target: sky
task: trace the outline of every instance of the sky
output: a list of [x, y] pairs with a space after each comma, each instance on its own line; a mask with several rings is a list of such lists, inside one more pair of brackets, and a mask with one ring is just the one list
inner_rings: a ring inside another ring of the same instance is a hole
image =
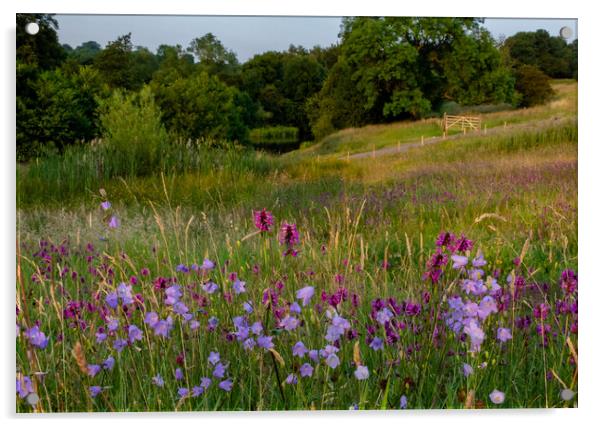
[[[240, 62], [244, 62], [256, 54], [271, 50], [287, 50], [290, 44], [299, 45], [310, 48], [316, 45], [327, 46], [337, 42], [341, 18], [327, 17], [259, 17], [237, 16], [184, 16], [148, 15], [55, 15], [59, 25], [58, 35], [61, 44], [68, 44], [75, 48], [83, 42], [93, 40], [104, 46], [121, 35], [131, 32], [133, 46], [145, 46], [154, 52], [160, 44], [188, 46], [191, 40], [210, 32], [216, 36], [225, 47], [235, 52]], [[502, 35], [508, 37], [520, 31], [534, 31], [541, 28], [556, 36], [564, 25], [572, 29], [573, 35], [569, 41], [573, 40], [577, 34], [577, 19], [504, 19], [485, 19], [485, 26], [496, 39]]]

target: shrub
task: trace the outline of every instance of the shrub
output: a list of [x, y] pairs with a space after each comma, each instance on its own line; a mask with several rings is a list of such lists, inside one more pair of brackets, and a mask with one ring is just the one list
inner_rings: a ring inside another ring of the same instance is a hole
[[515, 77], [516, 79], [515, 88], [522, 95], [518, 106], [527, 107], [545, 103], [551, 98], [554, 92], [550, 84], [549, 77], [535, 66], [529, 65], [521, 65], [515, 71]]
[[[167, 133], [161, 122], [161, 114], [159, 109], [156, 105], [149, 87], [144, 87], [140, 92], [127, 95], [120, 91], [115, 91], [112, 97], [102, 104], [100, 118], [103, 136], [105, 140], [105, 150], [113, 152], [110, 157], [115, 158], [114, 154], [120, 155], [123, 161], [118, 163], [120, 169], [119, 174], [140, 175], [148, 173], [157, 165], [161, 151], [167, 142]], [[115, 168], [115, 163], [110, 166]]]

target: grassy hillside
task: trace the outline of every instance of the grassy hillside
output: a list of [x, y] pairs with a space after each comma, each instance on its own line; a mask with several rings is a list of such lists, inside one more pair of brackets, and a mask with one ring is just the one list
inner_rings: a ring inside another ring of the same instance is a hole
[[[408, 408], [481, 407], [575, 407], [578, 400], [559, 397], [565, 387], [577, 392], [576, 360], [578, 348], [576, 279], [566, 270], [577, 270], [577, 164], [576, 83], [556, 82], [557, 98], [546, 106], [483, 115], [489, 125], [508, 123], [506, 131], [448, 140], [397, 154], [347, 161], [341, 152], [371, 150], [371, 145], [411, 141], [424, 132], [438, 130], [435, 120], [341, 131], [310, 148], [278, 156], [245, 151], [191, 147], [165, 155], [155, 174], [140, 176], [111, 173], [97, 165], [111, 161], [116, 172], [120, 159], [102, 159], [85, 150], [27, 165], [18, 170], [18, 239], [17, 324], [22, 328], [17, 340], [17, 366], [22, 375], [30, 375], [41, 399], [37, 409], [71, 411], [209, 410], [399, 408], [405, 399]], [[459, 296], [467, 303], [483, 304], [482, 294], [465, 290], [465, 279], [478, 273], [496, 306], [467, 333], [455, 332], [447, 322], [454, 313], [449, 301]], [[253, 213], [264, 207], [273, 214], [275, 223], [260, 233]], [[158, 335], [147, 312], [173, 321], [169, 336]], [[467, 249], [442, 242], [442, 231], [469, 238], [475, 245]], [[36, 323], [49, 342], [34, 348], [29, 328]], [[250, 342], [238, 338], [256, 321], [264, 328]], [[324, 350], [315, 359], [292, 352], [299, 341], [310, 350]], [[167, 289], [177, 282], [184, 306], [171, 304]], [[226, 370], [222, 377], [208, 359], [211, 351], [219, 354]], [[467, 267], [453, 268], [452, 255], [466, 256]], [[306, 304], [297, 292], [309, 286], [315, 291]], [[332, 339], [334, 319], [344, 324], [342, 334]], [[284, 223], [294, 224], [299, 234], [281, 232]], [[119, 319], [119, 329], [107, 332], [109, 320]], [[198, 393], [202, 378], [211, 378], [212, 384]], [[199, 269], [206, 258], [216, 264], [214, 269]], [[490, 396], [496, 390], [506, 393], [502, 403]], [[16, 401], [19, 411], [31, 410], [24, 400]], [[113, 308], [106, 300], [114, 294], [121, 298]], [[211, 279], [218, 287], [210, 293], [204, 285]], [[101, 367], [112, 356], [116, 369]], [[100, 208], [100, 201], [111, 201], [109, 209]], [[481, 332], [485, 335], [479, 348], [474, 348]], [[136, 300], [127, 299], [129, 285]], [[34, 372], [47, 372], [42, 381]]]
[[[423, 137], [428, 138], [442, 135], [441, 121], [438, 117], [417, 122], [403, 122], [381, 125], [371, 125], [360, 128], [353, 128], [345, 129], [328, 136], [318, 143], [299, 152], [302, 154], [321, 155], [354, 153], [387, 147], [419, 140]], [[552, 101], [545, 105], [526, 109], [508, 110], [481, 114], [477, 111], [473, 111], [468, 107], [461, 113], [467, 115], [479, 115], [482, 119], [482, 127], [489, 129], [506, 125], [510, 126], [518, 124], [533, 123], [546, 119], [555, 118], [576, 117], [577, 111], [577, 83], [569, 80], [555, 80], [552, 85], [555, 95]], [[451, 129], [449, 135], [459, 134], [461, 130]], [[291, 154], [292, 158], [300, 153]]]

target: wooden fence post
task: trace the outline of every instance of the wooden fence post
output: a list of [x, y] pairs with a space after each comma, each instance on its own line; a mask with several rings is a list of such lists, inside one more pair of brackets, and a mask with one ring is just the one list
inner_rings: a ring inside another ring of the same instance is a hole
[[447, 136], [447, 113], [444, 113], [443, 123], [444, 131], [444, 137]]

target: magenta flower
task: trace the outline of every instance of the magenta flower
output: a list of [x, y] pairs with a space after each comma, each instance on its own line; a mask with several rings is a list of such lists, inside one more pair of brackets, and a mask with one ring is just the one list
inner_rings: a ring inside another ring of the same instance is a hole
[[262, 232], [269, 232], [274, 222], [273, 214], [264, 208], [260, 211], [254, 211], [254, 218], [255, 226]]
[[369, 371], [367, 367], [362, 365], [358, 365], [354, 373], [354, 376], [359, 380], [366, 380], [369, 376]]
[[454, 245], [455, 243], [455, 236], [452, 234], [448, 232], [442, 232], [438, 237], [436, 241], [436, 245], [439, 247], [450, 247]]
[[473, 247], [473, 242], [465, 237], [466, 236], [462, 235], [461, 238], [456, 240], [454, 251], [459, 252], [465, 252], [471, 250]]
[[571, 295], [577, 290], [578, 282], [577, 276], [573, 270], [566, 270], [562, 272], [560, 282], [561, 289], [563, 290], [566, 295]]
[[495, 404], [499, 404], [498, 405], [503, 403], [505, 399], [505, 394], [502, 392], [495, 389], [489, 395], [490, 400]]
[[282, 245], [291, 246], [295, 245], [295, 244], [299, 243], [299, 236], [297, 228], [295, 224], [290, 224], [285, 221], [282, 225], [280, 231], [279, 240]]
[[100, 205], [103, 210], [106, 211], [111, 208], [111, 203], [108, 201], [102, 201]]
[[296, 298], [302, 300], [302, 304], [304, 307], [308, 305], [315, 292], [315, 291], [314, 287], [310, 286], [306, 286], [296, 292]]

